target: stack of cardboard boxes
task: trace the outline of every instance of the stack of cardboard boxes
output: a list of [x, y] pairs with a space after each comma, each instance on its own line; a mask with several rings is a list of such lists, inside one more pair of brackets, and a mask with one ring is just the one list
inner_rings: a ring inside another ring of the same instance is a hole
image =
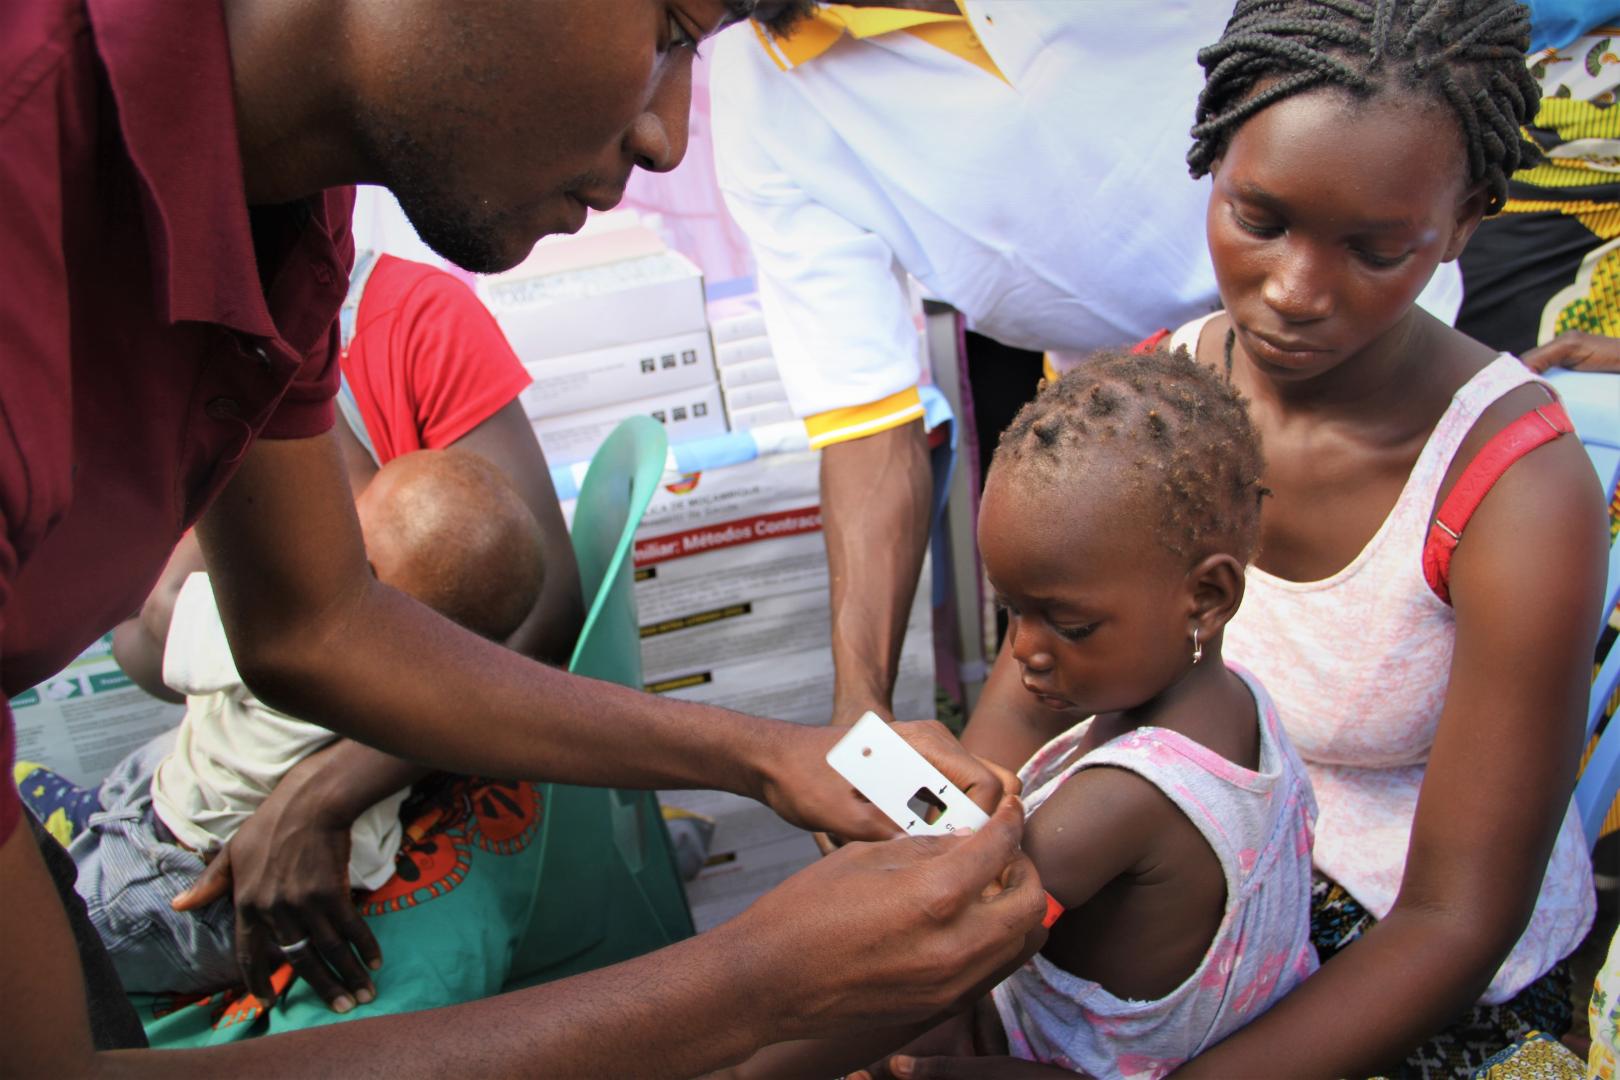
[[749, 430], [763, 425], [792, 420], [793, 416], [765, 328], [757, 294], [719, 300], [710, 305], [710, 316], [720, 383], [731, 430]]
[[[658, 490], [638, 531], [634, 550], [644, 678], [653, 692], [805, 724], [826, 723], [832, 715], [833, 684], [827, 562], [820, 518], [819, 453], [770, 454], [746, 463], [692, 475]], [[704, 930], [736, 914], [761, 893], [817, 857], [811, 838], [754, 801], [718, 792], [661, 792], [661, 801], [716, 820], [710, 863], [687, 888], [697, 926]], [[928, 587], [918, 589], [907, 626], [894, 699], [896, 716], [908, 720], [934, 715], [932, 626]]]
[[534, 381], [521, 398], [550, 466], [587, 461], [618, 422], [631, 414], [648, 414], [666, 425], [672, 443], [724, 433], [727, 429], [708, 325], [701, 271], [688, 260], [667, 248], [653, 231], [634, 225], [539, 245], [519, 267], [481, 280], [477, 289]]
[[[766, 328], [757, 292], [715, 300], [708, 306], [721, 389], [731, 430], [742, 431], [795, 419]], [[918, 332], [917, 347], [923, 384], [931, 382], [921, 287], [913, 280], [908, 281], [910, 309]]]
[[[719, 300], [706, 309], [701, 273], [647, 229], [633, 225], [540, 245], [522, 266], [480, 282], [479, 291], [535, 382], [521, 400], [553, 468], [587, 460], [620, 419], [640, 412], [665, 422], [672, 443], [793, 420], [755, 294]], [[825, 723], [831, 716], [833, 683], [826, 556], [820, 525], [818, 453], [778, 454], [681, 478], [665, 478], [636, 533], [635, 564], [644, 678], [649, 691], [800, 723]], [[660, 799], [716, 821], [711, 863], [688, 888], [700, 930], [731, 917], [764, 891], [817, 857], [811, 838], [751, 800], [719, 792], [663, 792]], [[920, 718], [934, 713], [931, 615], [925, 587], [911, 612], [894, 701], [898, 717]]]

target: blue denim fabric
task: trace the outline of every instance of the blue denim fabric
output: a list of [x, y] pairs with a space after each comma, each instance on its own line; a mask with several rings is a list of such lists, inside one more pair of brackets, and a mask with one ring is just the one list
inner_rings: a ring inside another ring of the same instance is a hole
[[78, 869], [77, 889], [127, 991], [202, 993], [240, 984], [234, 952], [234, 908], [226, 898], [198, 912], [173, 912], [170, 901], [197, 881], [206, 865], [200, 855], [177, 844], [152, 810], [151, 777], [174, 743], [172, 731], [154, 740], [122, 761], [104, 781], [100, 793], [103, 810], [91, 816], [88, 829], [74, 840], [68, 849]]

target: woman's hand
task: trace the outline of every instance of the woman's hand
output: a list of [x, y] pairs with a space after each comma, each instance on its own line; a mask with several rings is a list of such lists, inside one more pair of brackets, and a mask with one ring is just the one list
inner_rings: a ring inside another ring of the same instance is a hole
[[1538, 373], [1554, 367], [1593, 372], [1620, 373], [1620, 338], [1610, 337], [1578, 331], [1567, 331], [1550, 342], [1527, 352], [1522, 359], [1525, 364]]
[[349, 884], [350, 829], [353, 823], [329, 812], [320, 799], [300, 796], [314, 756], [294, 769], [211, 862], [194, 888], [176, 898], [173, 905], [178, 912], [197, 909], [229, 893], [235, 896], [237, 960], [247, 989], [267, 1004], [275, 997], [270, 978], [283, 956], [335, 1012], [345, 1013], [374, 999], [377, 991], [367, 971], [379, 969], [383, 960], [378, 944], [355, 907]]

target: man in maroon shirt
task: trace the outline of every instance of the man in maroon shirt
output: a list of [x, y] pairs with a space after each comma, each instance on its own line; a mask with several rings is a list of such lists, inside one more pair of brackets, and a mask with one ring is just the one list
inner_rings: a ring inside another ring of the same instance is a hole
[[[336, 370], [334, 325], [350, 257], [347, 183], [387, 183], [430, 244], [474, 270], [512, 266], [543, 233], [578, 229], [588, 206], [613, 206], [632, 167], [671, 169], [683, 155], [694, 43], [750, 8], [753, 0], [305, 0], [8, 0], [0, 9], [0, 688], [9, 696], [48, 675], [140, 603], [181, 530], [195, 521], [241, 674], [268, 702], [394, 753], [458, 771], [620, 786], [713, 786], [757, 796], [794, 821], [870, 838], [893, 832], [821, 763], [837, 733], [764, 721], [570, 677], [461, 631], [369, 575], [330, 420]], [[977, 837], [855, 846], [803, 872], [721, 929], [622, 966], [455, 1010], [446, 1024], [380, 1019], [174, 1057], [96, 1053], [137, 1037], [115, 1017], [92, 943], [75, 962], [71, 919], [7, 784], [0, 788], [0, 1076], [78, 1075], [191, 1067], [283, 1075], [387, 1073], [690, 1075], [745, 1056], [765, 1042], [926, 1015], [956, 1001], [1033, 947], [1044, 902], [1032, 870], [1016, 849], [1022, 817], [1009, 799]], [[987, 806], [1001, 782], [929, 726], [906, 733]], [[0, 707], [0, 767], [10, 763], [10, 714]], [[335, 947], [278, 939], [285, 948]]]

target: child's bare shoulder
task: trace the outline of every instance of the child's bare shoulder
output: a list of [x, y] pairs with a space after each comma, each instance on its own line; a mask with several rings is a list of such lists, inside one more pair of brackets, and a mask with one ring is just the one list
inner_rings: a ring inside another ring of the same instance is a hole
[[1153, 783], [1129, 769], [1100, 764], [1079, 771], [1063, 783], [1027, 820], [1023, 843], [1048, 891], [1068, 907], [1083, 902], [1116, 877], [1155, 862], [1167, 833], [1183, 826], [1191, 827], [1178, 807]]

